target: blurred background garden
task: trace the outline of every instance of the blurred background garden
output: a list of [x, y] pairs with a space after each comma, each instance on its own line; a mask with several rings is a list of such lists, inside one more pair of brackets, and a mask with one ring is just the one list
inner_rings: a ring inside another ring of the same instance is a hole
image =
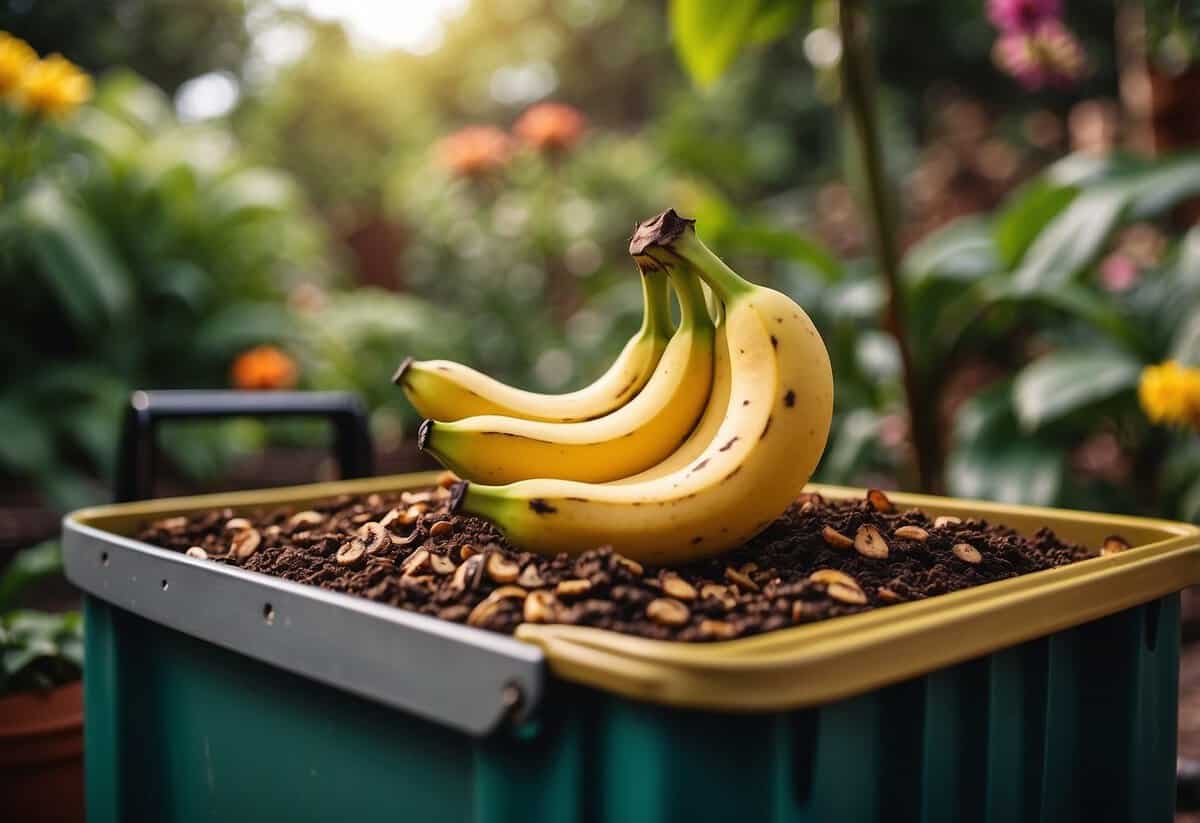
[[[865, 179], [845, 113], [838, 3], [629, 0], [188, 0], [8, 0], [0, 5], [0, 130], [0, 354], [0, 546], [10, 550], [54, 536], [61, 511], [110, 498], [121, 416], [134, 388], [351, 389], [366, 400], [382, 471], [422, 466], [412, 442], [416, 420], [389, 376], [404, 355], [457, 358], [524, 387], [557, 392], [584, 384], [601, 372], [641, 320], [640, 286], [625, 247], [633, 223], [669, 206], [697, 219], [700, 236], [744, 271], [791, 294], [814, 315], [835, 360], [836, 425], [818, 480], [1200, 520], [1200, 333], [1200, 64], [1200, 8], [1188, 3], [905, 0], [871, 3], [868, 32], [878, 70], [877, 125], [900, 239], [894, 323], [860, 190]], [[233, 421], [175, 425], [161, 432], [165, 492], [306, 481], [333, 475], [320, 423]]]

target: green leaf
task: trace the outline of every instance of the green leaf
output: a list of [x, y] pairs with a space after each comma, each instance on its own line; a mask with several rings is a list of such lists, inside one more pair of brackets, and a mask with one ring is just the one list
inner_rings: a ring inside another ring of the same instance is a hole
[[840, 276], [840, 266], [836, 258], [816, 240], [793, 231], [777, 229], [759, 222], [744, 226], [734, 225], [722, 234], [723, 245], [733, 249], [757, 253], [802, 264], [820, 273], [826, 280], [834, 281]]
[[1103, 185], [1081, 193], [1064, 209], [1054, 219], [1030, 245], [1013, 277], [1013, 283], [1028, 289], [1050, 288], [1066, 283], [1095, 259], [1122, 215], [1128, 201], [1128, 193], [1123, 187]]
[[109, 247], [106, 239], [88, 214], [70, 204], [60, 191], [50, 186], [42, 186], [30, 195], [26, 202], [29, 236], [28, 240], [40, 265], [38, 270], [54, 291], [76, 329], [93, 334], [113, 325], [127, 314], [132, 302], [131, 275]]
[[56, 511], [67, 512], [90, 505], [94, 505], [106, 499], [107, 491], [95, 477], [64, 464], [59, 464], [48, 471], [37, 475], [37, 484], [40, 491], [47, 501]]
[[975, 217], [966, 217], [954, 221], [924, 238], [909, 249], [904, 258], [902, 267], [910, 284], [917, 288], [929, 279], [973, 281], [995, 272], [999, 268], [994, 241], [985, 221]]
[[1136, 388], [1142, 364], [1125, 353], [1115, 350], [1096, 351], [1059, 351], [1044, 356], [1023, 369], [1013, 381], [1013, 400], [1017, 417], [1024, 431], [1036, 431], [1045, 425]]
[[868, 278], [839, 283], [829, 288], [827, 292], [828, 305], [830, 313], [835, 320], [861, 321], [873, 321], [877, 319], [885, 301], [883, 287], [878, 278]]
[[670, 0], [669, 17], [675, 48], [681, 61], [695, 83], [703, 88], [710, 87], [727, 69], [750, 38], [761, 6], [761, 0]]
[[1187, 521], [1195, 523], [1200, 523], [1200, 478], [1199, 478], [1182, 494], [1178, 507], [1178, 516]]
[[960, 410], [947, 463], [947, 481], [949, 489], [955, 496], [1034, 505], [1046, 505], [1056, 503], [1062, 491], [1067, 455], [1056, 442], [1037, 435], [1023, 434], [1018, 428], [1012, 406], [1010, 384], [1002, 384], [981, 392]]
[[850, 482], [871, 446], [877, 440], [881, 419], [880, 415], [870, 409], [856, 409], [840, 417], [835, 423], [831, 446], [823, 457], [820, 466], [820, 475], [823, 482], [840, 483]]
[[795, 24], [806, 4], [797, 0], [763, 0], [762, 7], [752, 26], [749, 36], [751, 42], [757, 44], [765, 44], [784, 36]]
[[1140, 352], [1145, 342], [1141, 330], [1127, 318], [1107, 299], [1095, 291], [1077, 283], [1067, 283], [1052, 287], [1027, 289], [1009, 281], [985, 283], [984, 299], [993, 302], [1040, 305], [1055, 309], [1088, 324], [1131, 351]]
[[1018, 191], [997, 217], [994, 230], [995, 246], [1004, 267], [1010, 269], [1016, 265], [1045, 226], [1073, 201], [1078, 193], [1077, 188], [1060, 186], [1043, 179], [1035, 181]]
[[54, 614], [20, 609], [0, 617], [0, 692], [38, 688], [47, 689], [79, 679], [83, 662], [82, 643], [82, 622], [77, 612]]
[[1186, 318], [1176, 333], [1175, 339], [1171, 349], [1170, 358], [1191, 366], [1200, 366], [1200, 310], [1194, 310], [1192, 314]]
[[0, 398], [0, 432], [4, 433], [0, 440], [0, 467], [21, 474], [32, 474], [46, 469], [54, 459], [53, 434], [34, 410], [13, 398]]
[[42, 579], [62, 573], [63, 567], [61, 547], [57, 540], [52, 540], [41, 543], [18, 552], [12, 559], [0, 579], [0, 613], [6, 612], [12, 608], [17, 597], [30, 586]]
[[218, 360], [229, 359], [246, 348], [265, 343], [279, 343], [296, 338], [299, 334], [285, 307], [273, 303], [245, 301], [227, 305], [211, 315], [197, 331], [193, 344], [193, 350], [204, 357]]
[[297, 206], [297, 195], [291, 180], [282, 174], [264, 169], [251, 168], [241, 170], [226, 177], [207, 193], [215, 218], [234, 221], [250, 219], [257, 215], [276, 214]]
[[1131, 186], [1129, 213], [1133, 219], [1144, 219], [1161, 215], [1182, 200], [1200, 193], [1200, 156], [1186, 156], [1163, 162], [1134, 177]]

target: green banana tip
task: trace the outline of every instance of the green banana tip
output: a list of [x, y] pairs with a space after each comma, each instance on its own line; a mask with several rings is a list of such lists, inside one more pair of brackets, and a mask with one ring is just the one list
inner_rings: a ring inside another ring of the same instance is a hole
[[397, 368], [392, 378], [392, 382], [396, 385], [402, 385], [404, 379], [407, 372], [415, 361], [412, 356], [407, 356], [402, 361]]
[[417, 446], [420, 451], [425, 451], [427, 444], [434, 422], [432, 419], [424, 419], [419, 427], [417, 434]]
[[469, 481], [461, 480], [451, 485], [448, 507], [450, 513], [458, 513], [461, 507], [469, 484]]
[[682, 217], [673, 209], [669, 209], [636, 225], [629, 247], [630, 254], [637, 258], [645, 256], [648, 249], [657, 246], [668, 246], [695, 225], [695, 220]]

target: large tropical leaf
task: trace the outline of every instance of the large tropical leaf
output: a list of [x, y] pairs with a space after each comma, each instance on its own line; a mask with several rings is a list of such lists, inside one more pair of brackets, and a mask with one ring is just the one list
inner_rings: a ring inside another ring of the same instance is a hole
[[1097, 257], [1122, 215], [1129, 198], [1125, 187], [1099, 183], [1096, 187], [1083, 191], [1066, 206], [1032, 242], [1013, 275], [1013, 281], [1019, 286], [1029, 290], [1052, 288], [1068, 282]]
[[669, 17], [676, 52], [695, 83], [702, 87], [709, 87], [726, 71], [747, 44], [768, 42], [788, 32], [805, 5], [801, 0], [670, 0]]
[[1036, 505], [1047, 505], [1057, 502], [1062, 491], [1067, 456], [1060, 443], [1036, 434], [1031, 435], [1020, 431], [1013, 410], [1010, 384], [1003, 384], [986, 390], [971, 400], [959, 411], [947, 464], [947, 481], [950, 492], [957, 496]]
[[670, 22], [675, 48], [681, 61], [695, 82], [702, 87], [711, 86], [732, 63], [749, 38], [760, 4], [759, 0], [672, 0], [669, 10]]
[[952, 280], [970, 282], [997, 271], [999, 266], [995, 243], [986, 221], [977, 217], [966, 217], [955, 221], [919, 241], [907, 253], [903, 261], [903, 269], [908, 282], [915, 287], [931, 279]]
[[983, 292], [985, 300], [992, 303], [1024, 304], [1030, 306], [1044, 306], [1061, 312], [1072, 318], [1086, 323], [1112, 340], [1135, 352], [1141, 352], [1146, 344], [1142, 331], [1111, 302], [1096, 291], [1078, 283], [1067, 283], [1052, 287], [1027, 288], [1007, 280], [995, 280], [984, 284]]
[[1038, 235], [1077, 195], [1078, 191], [1075, 187], [1056, 185], [1048, 179], [1039, 179], [1025, 186], [1013, 196], [1000, 212], [995, 221], [994, 234], [996, 251], [1003, 265], [1008, 269], [1016, 266]]
[[16, 554], [0, 576], [0, 615], [15, 607], [17, 597], [40, 580], [62, 573], [63, 567], [61, 547], [57, 540], [51, 540], [26, 548]]
[[15, 474], [34, 474], [46, 470], [54, 459], [54, 446], [51, 432], [44, 424], [36, 409], [32, 408], [16, 391], [0, 398], [0, 455], [0, 471]]
[[877, 442], [881, 419], [879, 414], [869, 409], [855, 409], [835, 420], [830, 447], [823, 456], [818, 471], [818, 476], [823, 482], [836, 483], [848, 483], [853, 481], [858, 470], [863, 463], [873, 444]]
[[39, 264], [37, 270], [56, 295], [72, 325], [81, 332], [93, 334], [110, 327], [127, 314], [132, 304], [131, 275], [109, 246], [107, 239], [89, 215], [69, 202], [58, 188], [46, 184], [30, 193], [25, 205], [29, 242]]
[[1042, 357], [1025, 367], [1015, 378], [1013, 386], [1013, 402], [1017, 418], [1025, 432], [1032, 432], [1074, 413], [1082, 411], [1136, 388], [1142, 364], [1130, 355], [1115, 349], [1081, 351], [1057, 351]]
[[1200, 156], [1188, 155], [1167, 160], [1136, 176], [1131, 183], [1129, 214], [1132, 219], [1145, 219], [1161, 215], [1181, 201], [1200, 192]]

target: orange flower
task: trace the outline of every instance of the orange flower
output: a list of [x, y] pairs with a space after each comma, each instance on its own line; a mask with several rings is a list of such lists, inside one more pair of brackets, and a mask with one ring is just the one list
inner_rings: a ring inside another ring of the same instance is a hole
[[441, 139], [436, 148], [439, 164], [454, 174], [465, 177], [477, 177], [486, 175], [505, 166], [511, 156], [511, 143], [507, 134], [493, 126], [469, 126]]
[[297, 378], [297, 368], [295, 363], [290, 357], [274, 346], [264, 345], [249, 350], [236, 357], [231, 370], [231, 379], [234, 385], [240, 389], [253, 390], [285, 389], [295, 386]]
[[535, 105], [524, 112], [514, 125], [514, 133], [523, 142], [540, 151], [549, 153], [568, 150], [578, 143], [586, 128], [585, 118], [579, 110], [567, 104], [546, 102]]

